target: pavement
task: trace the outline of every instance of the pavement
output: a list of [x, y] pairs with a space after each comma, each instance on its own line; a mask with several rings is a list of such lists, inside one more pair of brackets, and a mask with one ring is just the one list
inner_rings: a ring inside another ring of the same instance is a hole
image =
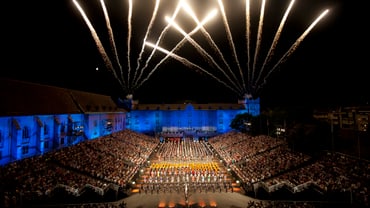
[[[221, 191], [207, 191], [200, 189], [194, 190], [193, 188], [186, 196], [184, 190], [167, 192], [161, 191], [140, 191], [140, 181], [142, 181], [142, 177], [136, 179], [138, 182], [134, 188], [130, 191], [129, 196], [123, 199], [126, 204], [126, 208], [191, 208], [211, 208], [215, 207], [226, 208], [246, 208], [249, 201], [253, 201], [254, 199], [245, 195], [244, 190], [235, 182], [229, 173], [226, 180], [231, 181], [232, 188], [227, 190], [225, 188]], [[219, 164], [220, 168], [227, 172], [225, 167], [220, 162]], [[148, 167], [144, 172], [144, 175], [149, 175]], [[154, 162], [158, 162], [155, 159]]]
[[135, 193], [124, 199], [127, 208], [175, 208], [200, 207], [209, 208], [213, 207], [228, 208], [246, 208], [249, 201], [253, 201], [254, 199], [242, 194], [238, 192], [221, 192], [217, 193], [210, 192], [212, 193], [193, 193], [189, 194], [187, 202], [184, 194], [178, 193]]

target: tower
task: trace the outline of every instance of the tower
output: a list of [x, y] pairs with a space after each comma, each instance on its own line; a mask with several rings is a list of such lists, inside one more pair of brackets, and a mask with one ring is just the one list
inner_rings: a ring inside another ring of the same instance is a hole
[[243, 100], [239, 100], [239, 104], [243, 104], [248, 113], [252, 115], [252, 116], [256, 116], [260, 115], [260, 98], [245, 97]]

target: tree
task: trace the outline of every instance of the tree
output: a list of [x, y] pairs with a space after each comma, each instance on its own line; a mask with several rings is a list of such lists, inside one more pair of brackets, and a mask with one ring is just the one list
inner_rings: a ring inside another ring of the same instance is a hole
[[262, 111], [260, 116], [261, 124], [267, 124], [265, 125], [261, 125], [261, 132], [268, 135], [275, 135], [276, 133], [277, 128], [286, 128], [286, 125], [289, 120], [291, 116], [289, 111], [280, 107], [276, 107], [274, 108], [267, 108]]
[[305, 121], [299, 120], [294, 122], [288, 129], [286, 136], [288, 142], [291, 147], [296, 150], [311, 153], [319, 152], [319, 151], [330, 148], [330, 140], [331, 136], [330, 130], [330, 126], [328, 123], [314, 119], [309, 120], [303, 120]]
[[255, 124], [253, 124], [254, 119], [253, 115], [252, 115], [248, 113], [245, 113], [241, 114], [237, 114], [233, 120], [231, 122], [230, 126], [231, 128], [244, 133], [251, 132]]

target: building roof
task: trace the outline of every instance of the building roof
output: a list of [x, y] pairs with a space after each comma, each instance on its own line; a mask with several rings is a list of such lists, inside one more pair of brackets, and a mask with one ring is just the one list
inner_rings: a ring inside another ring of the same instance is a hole
[[[95, 113], [120, 112], [126, 112], [126, 110], [118, 105], [110, 96], [75, 90], [52, 86], [22, 81], [3, 78], [0, 78], [0, 96], [2, 101], [0, 103], [0, 116], [42, 115], [65, 114]], [[245, 105], [238, 103], [214, 103], [204, 104], [192, 103], [170, 104], [141, 104], [134, 102], [133, 110], [184, 110], [190, 106], [195, 110], [241, 110], [245, 109]]]
[[109, 112], [126, 111], [123, 109], [118, 107], [111, 97], [109, 96], [98, 94], [73, 90], [70, 90], [70, 95], [82, 112], [86, 113], [93, 112], [93, 113], [100, 112]]
[[61, 114], [71, 114], [105, 112], [109, 112], [126, 111], [123, 109], [118, 107], [109, 96], [62, 88], [58, 87], [32, 83], [23, 81], [0, 78], [0, 95], [1, 99], [0, 106], [0, 116], [40, 115]]

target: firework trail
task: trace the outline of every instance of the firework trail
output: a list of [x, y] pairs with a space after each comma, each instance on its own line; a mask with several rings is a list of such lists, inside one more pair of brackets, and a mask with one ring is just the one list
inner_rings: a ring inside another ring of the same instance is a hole
[[154, 48], [159, 51], [163, 52], [164, 53], [168, 55], [166, 56], [170, 56], [176, 60], [177, 60], [182, 63], [186, 66], [190, 68], [194, 68], [203, 72], [210, 76], [219, 82], [223, 84], [230, 89], [236, 93], [238, 93], [238, 91], [235, 91], [235, 89], [231, 87], [231, 86], [224, 82], [213, 74], [209, 72], [203, 68], [198, 65], [195, 64], [185, 58], [182, 57], [177, 55], [172, 52], [155, 45], [151, 43], [147, 42], [146, 43], [147, 45]]
[[142, 46], [141, 51], [137, 60], [137, 68], [136, 68], [133, 80], [135, 80], [137, 75], [137, 71], [138, 71], [140, 67], [140, 63], [142, 59], [142, 54], [144, 53], [145, 45], [146, 40], [150, 33], [152, 28], [157, 15], [160, 3], [160, 0], [156, 0], [156, 2], [152, 17], [147, 29], [147, 31], [144, 38]]
[[[139, 80], [140, 80], [143, 73], [146, 68], [148, 67], [149, 63], [153, 56], [157, 47], [153, 47], [153, 49], [149, 57], [148, 57], [144, 66], [141, 70], [139, 76], [135, 81], [133, 88], [137, 88], [141, 85], [138, 85]], [[169, 23], [162, 31], [155, 45], [158, 46], [162, 39], [165, 35], [171, 26]], [[173, 20], [175, 19], [179, 12], [182, 6], [183, 2], [183, 0], [180, 0], [171, 18]], [[148, 77], [145, 78], [148, 79]], [[142, 81], [141, 83], [143, 83]]]
[[246, 16], [246, 35], [245, 33], [246, 37], [247, 51], [247, 64], [248, 76], [248, 80], [249, 80], [251, 76], [250, 61], [250, 33], [251, 35], [250, 28], [250, 24], [251, 26], [250, 19], [250, 0], [246, 0], [246, 12], [245, 10]]
[[[122, 66], [121, 66], [117, 50], [115, 42], [115, 40], [112, 29], [110, 22], [110, 19], [105, 5], [104, 0], [100, 0], [100, 1], [104, 15], [108, 32], [109, 38], [109, 39], [111, 46], [112, 52], [115, 58], [116, 62], [119, 67], [121, 74], [123, 74], [122, 70]], [[123, 81], [124, 83], [124, 80]]]
[[[210, 18], [205, 18], [201, 23], [198, 19], [197, 16], [188, 4], [183, 0], [178, 0], [177, 6], [175, 7], [171, 18], [167, 18], [168, 23], [161, 32], [155, 44], [148, 43], [147, 40], [154, 26], [154, 23], [157, 18], [161, 0], [156, 0], [155, 6], [144, 37], [139, 54], [136, 61], [137, 63], [135, 71], [131, 73], [131, 49], [133, 6], [133, 0], [129, 0], [127, 21], [128, 25], [127, 32], [127, 69], [123, 69], [119, 59], [119, 56], [114, 36], [106, 6], [104, 0], [99, 0], [104, 14], [111, 51], [113, 64], [104, 47], [100, 39], [90, 21], [81, 7], [76, 0], [73, 1], [80, 13], [89, 29], [98, 50], [107, 68], [118, 82], [123, 90], [130, 93], [138, 88], [149, 79], [162, 63], [170, 57], [175, 59], [188, 67], [204, 73], [210, 76], [240, 95], [245, 95], [249, 98], [253, 98], [257, 93], [266, 83], [271, 74], [277, 70], [296, 50], [304, 39], [318, 22], [328, 13], [328, 10], [324, 11], [304, 32], [292, 45], [284, 55], [278, 60], [276, 64], [265, 73], [269, 65], [274, 54], [284, 27], [295, 0], [291, 1], [282, 18], [279, 25], [267, 54], [259, 70], [257, 68], [259, 55], [262, 44], [262, 38], [266, 0], [261, 1], [255, 50], [253, 60], [251, 60], [251, 0], [245, 0], [245, 31], [247, 58], [247, 76], [244, 77], [239, 61], [228, 20], [222, 0], [217, 0], [225, 30], [226, 38], [232, 58], [232, 63], [236, 63], [240, 76], [236, 76], [238, 72], [232, 69], [212, 37], [203, 26]], [[186, 42], [190, 43], [210, 66], [219, 70], [222, 73], [214, 74], [195, 64], [186, 59], [175, 54]], [[184, 36], [170, 52], [158, 46], [171, 26], [175, 28]], [[184, 9], [194, 21], [197, 25], [191, 32], [187, 33], [174, 21], [181, 9]], [[218, 59], [212, 56], [199, 44], [190, 36], [200, 30], [201, 31], [209, 45]], [[149, 69], [149, 63], [157, 50], [167, 55], [162, 59], [153, 67]], [[152, 50], [143, 67], [141, 67], [145, 50], [145, 46], [150, 46]], [[215, 60], [222, 61], [221, 66]], [[148, 69], [148, 73], [143, 72]], [[114, 66], [118, 67], [117, 71]], [[120, 72], [120, 79], [118, 74]]]
[[262, 39], [262, 34], [264, 18], [264, 14], [265, 8], [266, 0], [262, 0], [260, 15], [258, 30], [257, 35], [257, 40], [254, 57], [252, 72], [251, 79], [248, 81], [250, 82], [254, 80], [254, 75], [257, 62], [257, 60], [259, 52]]
[[[128, 20], [127, 18], [128, 24], [128, 28], [127, 45], [127, 59], [128, 71], [127, 82], [129, 85], [130, 81], [131, 65], [130, 55], [131, 51], [131, 41], [132, 29], [132, 25], [131, 20], [132, 22], [132, 16], [133, 4], [132, 0], [129, 0], [129, 5]], [[124, 77], [122, 72], [122, 80], [124, 80]]]
[[[187, 33], [179, 26], [174, 22], [172, 22], [172, 25], [188, 40], [191, 45], [193, 45], [196, 50], [201, 54], [204, 59], [206, 59], [209, 64], [212, 64], [216, 66], [228, 79], [237, 89], [238, 87], [225, 72], [217, 63], [210, 54], [201, 47], [195, 40], [191, 38], [189, 34], [185, 34]], [[204, 23], [202, 23], [194, 30], [198, 30]], [[240, 92], [242, 91], [240, 88]], [[203, 22], [205, 22], [204, 20]]]
[[[264, 79], [264, 83], [266, 83], [266, 81], [269, 77], [278, 67], [279, 66], [287, 60], [291, 55], [297, 49], [300, 44], [313, 28], [329, 11], [328, 9], [327, 9], [318, 16], [304, 32], [294, 43], [289, 49], [279, 60], [272, 68], [265, 77]], [[262, 86], [263, 88], [263, 84], [261, 84], [258, 89], [259, 90]]]
[[255, 85], [257, 85], [259, 80], [260, 79], [262, 75], [266, 65], [274, 54], [275, 49], [280, 38], [281, 33], [284, 27], [286, 21], [295, 1], [296, 0], [292, 0], [289, 5], [281, 21], [277, 31], [275, 35], [271, 46], [265, 59], [263, 64], [261, 68], [258, 76], [254, 84]]
[[[201, 26], [200, 29], [202, 33], [205, 37], [208, 43], [211, 47], [221, 59], [226, 67], [227, 67], [229, 71], [235, 80], [235, 82], [232, 81], [230, 79], [227, 75], [222, 69], [219, 65], [214, 63], [220, 70], [222, 70], [225, 75], [235, 86], [235, 83], [238, 85], [237, 88], [242, 88], [242, 87], [236, 76], [225, 59], [221, 51], [216, 44], [209, 33], [207, 32], [203, 26]], [[189, 5], [184, 2], [183, 7], [193, 19], [197, 24], [197, 25], [201, 25], [200, 21], [198, 19]], [[212, 60], [214, 60], [213, 57]]]
[[230, 48], [232, 49], [232, 54], [235, 60], [239, 70], [239, 72], [241, 76], [244, 87], [245, 89], [245, 85], [243, 73], [238, 59], [235, 47], [230, 29], [226, 15], [222, 0], [218, 0], [218, 2], [221, 12], [223, 21], [226, 31], [226, 33]]
[[[196, 27], [188, 34], [179, 42], [177, 44], [171, 51], [170, 53], [166, 53], [167, 55], [153, 68], [145, 79], [143, 79], [137, 87], [140, 87], [143, 83], [149, 79], [151, 75], [155, 72], [162, 63], [170, 57], [170, 54], [174, 53], [176, 51], [180, 48], [186, 43], [187, 39], [186, 37], [190, 37], [192, 35], [198, 31], [202, 26], [204, 24], [209, 20], [209, 19], [208, 15], [203, 22], [202, 20], [202, 23]], [[168, 26], [172, 26], [173, 21], [174, 22], [173, 18], [167, 18], [168, 22], [169, 22]], [[157, 44], [155, 45], [158, 47], [152, 47], [154, 48], [153, 52], [154, 51], [159, 48]], [[209, 15], [210, 16], [213, 14]]]
[[108, 70], [112, 73], [119, 83], [123, 90], [125, 90], [125, 86], [121, 81], [117, 75], [115, 71], [111, 61], [104, 48], [101, 42], [99, 37], [96, 32], [90, 21], [86, 15], [84, 11], [77, 1], [78, 0], [73, 0], [73, 2], [81, 14], [85, 22], [89, 29], [94, 40], [98, 50], [101, 55], [106, 66]]

